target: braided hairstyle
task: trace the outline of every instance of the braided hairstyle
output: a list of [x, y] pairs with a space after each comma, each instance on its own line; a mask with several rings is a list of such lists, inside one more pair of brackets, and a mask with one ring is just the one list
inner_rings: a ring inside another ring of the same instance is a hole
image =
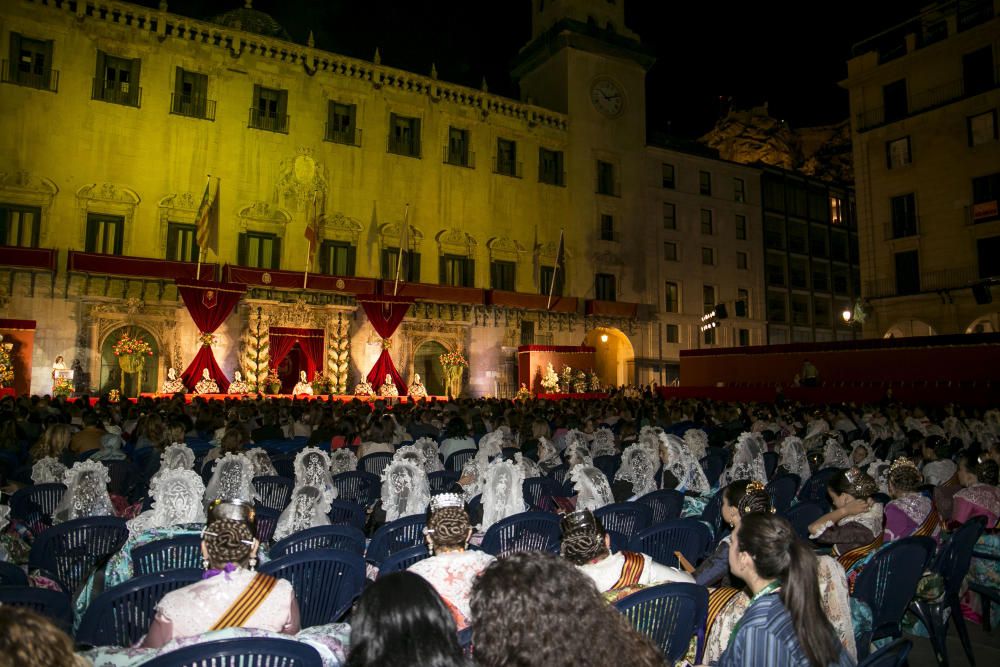
[[451, 549], [464, 547], [468, 538], [471, 525], [469, 517], [464, 508], [456, 507], [442, 507], [431, 514], [426, 525], [427, 533], [435, 549]]
[[563, 518], [561, 523], [562, 533], [560, 555], [575, 565], [583, 565], [590, 562], [599, 557], [610, 555], [605, 542], [606, 532], [600, 520], [594, 516], [588, 511], [585, 520], [572, 520], [581, 518], [575, 513]]
[[878, 491], [878, 485], [872, 477], [855, 467], [847, 470], [840, 470], [831, 477], [827, 485], [828, 489], [839, 495], [847, 494], [856, 499], [864, 500], [873, 497]]
[[253, 554], [255, 538], [249, 527], [246, 523], [230, 519], [219, 519], [210, 523], [206, 528], [203, 534], [203, 542], [211, 567], [218, 569], [231, 562], [241, 566], [245, 566]]
[[774, 513], [770, 496], [763, 485], [752, 480], [737, 480], [726, 486], [724, 493], [727, 504], [736, 509], [741, 517], [753, 512]]
[[917, 491], [923, 482], [923, 476], [915, 464], [905, 457], [899, 457], [890, 468], [887, 478], [888, 482], [896, 492], [905, 494]]

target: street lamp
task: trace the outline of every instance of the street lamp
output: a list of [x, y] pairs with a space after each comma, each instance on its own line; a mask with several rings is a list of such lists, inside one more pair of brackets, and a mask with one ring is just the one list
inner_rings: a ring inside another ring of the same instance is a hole
[[853, 317], [853, 313], [851, 309], [845, 308], [841, 314], [843, 321], [848, 324], [851, 323]]
[[606, 344], [608, 342], [608, 338], [609, 338], [607, 334], [601, 334], [600, 338], [601, 342]]

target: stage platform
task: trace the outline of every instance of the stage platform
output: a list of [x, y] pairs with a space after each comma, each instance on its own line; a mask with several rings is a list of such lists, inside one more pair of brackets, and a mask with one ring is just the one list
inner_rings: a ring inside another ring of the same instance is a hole
[[[447, 396], [430, 396], [420, 399], [414, 399], [408, 396], [386, 398], [357, 395], [322, 395], [262, 394], [265, 399], [288, 399], [298, 401], [348, 402], [356, 400], [372, 403], [376, 401], [381, 401], [391, 404], [403, 403], [446, 402], [450, 401]], [[202, 394], [186, 393], [182, 395], [188, 404], [196, 398], [200, 398], [210, 401], [241, 400], [255, 400], [258, 394]], [[162, 399], [169, 399], [175, 394], [164, 393], [142, 393], [139, 398]], [[91, 406], [95, 405], [99, 399], [91, 396], [89, 400]], [[71, 397], [66, 400], [71, 403], [79, 401], [81, 397]], [[133, 403], [137, 402], [136, 397], [129, 397], [122, 399]]]
[[609, 394], [600, 392], [588, 392], [584, 393], [544, 393], [538, 394], [536, 398], [540, 400], [549, 400], [553, 401], [566, 400], [595, 400], [606, 399]]

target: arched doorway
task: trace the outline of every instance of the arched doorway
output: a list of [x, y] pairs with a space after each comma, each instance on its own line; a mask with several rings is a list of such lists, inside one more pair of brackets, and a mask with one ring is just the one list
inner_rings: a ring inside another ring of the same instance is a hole
[[[142, 338], [151, 346], [153, 354], [145, 358], [141, 374], [125, 373], [123, 397], [133, 397], [141, 393], [149, 393], [157, 391], [158, 378], [157, 369], [159, 368], [160, 356], [159, 346], [154, 336], [146, 329], [136, 326], [127, 326], [112, 330], [101, 345], [100, 393], [104, 394], [113, 389], [122, 390], [122, 371], [118, 358], [114, 355], [113, 348], [123, 332], [127, 332], [130, 336]], [[141, 386], [136, 385], [141, 377]]]
[[615, 387], [631, 383], [634, 379], [629, 375], [634, 363], [634, 350], [631, 343], [626, 335], [618, 329], [609, 327], [599, 327], [589, 331], [582, 344], [595, 348], [595, 371], [599, 378], [603, 387]]
[[1000, 313], [994, 313], [992, 314], [983, 316], [972, 322], [966, 330], [966, 333], [972, 334], [975, 333], [991, 333], [999, 331], [998, 320], [1000, 320]]
[[[413, 372], [421, 375], [421, 380], [425, 385], [428, 395], [441, 396], [446, 395], [444, 372], [439, 360], [440, 356], [448, 351], [442, 344], [436, 341], [425, 341], [415, 350], [413, 365]], [[408, 384], [413, 381], [413, 377], [405, 379]]]
[[300, 380], [300, 371], [307, 371], [308, 376], [308, 369], [305, 354], [297, 342], [280, 363], [277, 368], [277, 373], [281, 381], [281, 394], [291, 394], [294, 387]]
[[920, 320], [912, 319], [895, 322], [884, 334], [882, 338], [898, 338], [936, 335], [936, 332], [931, 325]]

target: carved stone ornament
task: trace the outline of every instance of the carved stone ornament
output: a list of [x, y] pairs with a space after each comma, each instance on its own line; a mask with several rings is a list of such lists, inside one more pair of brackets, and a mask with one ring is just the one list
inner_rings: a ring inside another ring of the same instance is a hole
[[[379, 230], [380, 235], [383, 247], [398, 247], [400, 240], [400, 233], [402, 226], [402, 222], [394, 222], [382, 225]], [[408, 237], [411, 251], [418, 249], [423, 240], [424, 236], [415, 226], [409, 224], [409, 233]]]
[[133, 206], [140, 203], [141, 199], [135, 191], [128, 188], [111, 183], [103, 183], [99, 184], [91, 184], [81, 187], [77, 192], [77, 198], [81, 200], [90, 200], [128, 204]]
[[[539, 257], [544, 258], [550, 258], [555, 259], [558, 252], [558, 240], [542, 244], [538, 244], [536, 251]], [[566, 246], [564, 249], [564, 254], [567, 259], [572, 257], [573, 253]]]
[[436, 237], [442, 254], [454, 254], [463, 255], [471, 257], [474, 256], [478, 243], [471, 235], [456, 228], [441, 231]]
[[520, 254], [526, 252], [525, 248], [521, 244], [516, 241], [506, 237], [497, 237], [488, 241], [486, 245], [490, 252], [490, 256], [491, 260], [498, 260], [517, 261]]
[[240, 230], [265, 231], [283, 234], [285, 228], [293, 218], [287, 210], [275, 206], [265, 201], [255, 201], [240, 208], [237, 214]]
[[593, 260], [595, 264], [606, 266], [623, 266], [624, 262], [620, 256], [611, 252], [602, 252], [593, 254]]
[[311, 204], [314, 194], [324, 202], [328, 191], [326, 168], [314, 158], [312, 149], [300, 148], [295, 156], [286, 158], [280, 163], [278, 180], [275, 185], [274, 200], [289, 210], [306, 211]]
[[358, 245], [362, 228], [360, 223], [339, 212], [332, 215], [323, 215], [320, 219], [320, 227], [323, 238], [327, 240], [342, 241], [348, 241]]

